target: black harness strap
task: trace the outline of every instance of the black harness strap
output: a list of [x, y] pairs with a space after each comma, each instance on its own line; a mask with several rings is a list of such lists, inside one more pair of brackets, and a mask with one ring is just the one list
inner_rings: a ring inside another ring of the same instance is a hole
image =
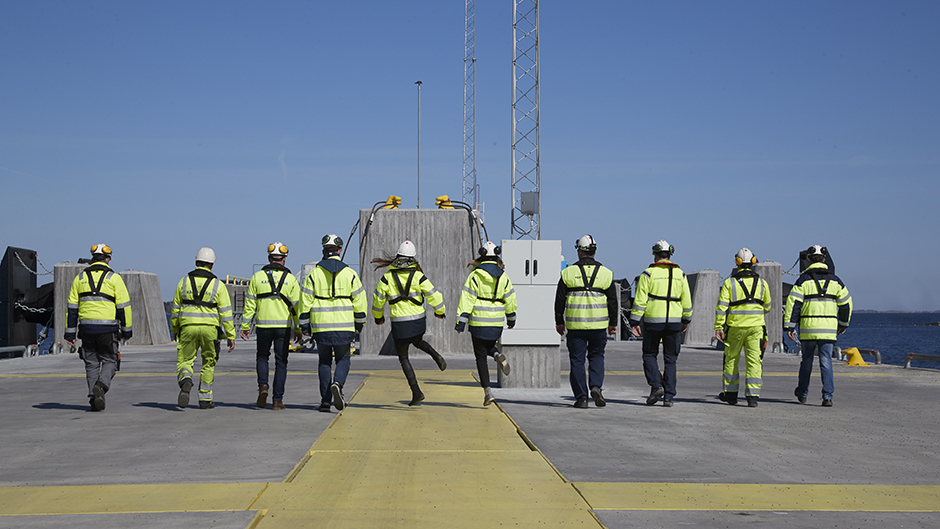
[[600, 267], [601, 266], [596, 265], [590, 278], [588, 278], [583, 264], [577, 264], [581, 273], [583, 284], [583, 286], [570, 288], [567, 290], [570, 292], [580, 292], [584, 291], [604, 293], [604, 290], [593, 286]]
[[[749, 274], [742, 274], [736, 277], [735, 278], [740, 286], [744, 294], [744, 299], [730, 302], [728, 306], [736, 306], [744, 304], [756, 303], [760, 303], [760, 300], [757, 300], [755, 296], [760, 280], [758, 275], [753, 272]], [[750, 292], [749, 293], [743, 281], [744, 277], [754, 277], [754, 281]]]
[[[668, 281], [667, 294], [666, 296], [661, 296], [655, 295], [651, 293], [647, 295], [651, 299], [667, 301], [677, 302], [681, 301], [681, 298], [673, 297], [671, 296], [673, 273], [673, 267], [670, 266], [669, 269]], [[668, 315], [668, 304], [667, 306], [667, 317]]]
[[283, 272], [279, 281], [275, 286], [272, 270], [265, 270], [269, 280], [269, 283], [272, 287], [272, 291], [267, 293], [257, 295], [258, 299], [273, 297], [278, 297], [286, 304], [289, 311], [293, 312], [293, 307], [289, 299], [285, 295], [281, 293], [281, 289], [289, 272]]
[[389, 304], [393, 304], [407, 300], [419, 306], [423, 306], [423, 301], [410, 296], [410, 287], [414, 276], [416, 272], [414, 268], [408, 270], [408, 277], [404, 286], [403, 287], [400, 278], [400, 272], [396, 270], [392, 275], [399, 291], [399, 297], [389, 302]]
[[[181, 300], [183, 305], [200, 306], [202, 307], [213, 308], [217, 305], [214, 302], [206, 301], [203, 298], [215, 276], [209, 272], [208, 276], [204, 273], [198, 273], [195, 271], [188, 274], [190, 284], [194, 297], [192, 300], [185, 299]], [[203, 277], [207, 278], [200, 292], [199, 290], [198, 292], [195, 280], [197, 276]], [[201, 270], [197, 272], [202, 272]]]
[[[107, 267], [95, 265], [91, 265], [84, 270], [88, 280], [89, 286], [92, 289], [88, 292], [80, 293], [78, 297], [89, 297], [93, 296], [102, 297], [112, 302], [115, 302], [115, 298], [107, 294], [101, 293], [101, 288], [106, 277], [111, 270]], [[102, 272], [97, 283], [96, 285], [92, 274], [93, 271], [100, 271]]]
[[[832, 274], [827, 270], [824, 272], [820, 271], [818, 274], [814, 269], [813, 271], [808, 271], [816, 286], [817, 290], [815, 294], [804, 295], [804, 299], [822, 299], [820, 298], [838, 299], [838, 296], [832, 294], [828, 294], [828, 287], [832, 278]], [[825, 283], [821, 285], [819, 279], [819, 275], [825, 275]]]
[[487, 301], [505, 304], [506, 303], [505, 299], [496, 297], [499, 291], [499, 278], [497, 278], [496, 284], [494, 288], [494, 293], [492, 298], [483, 297], [478, 295], [476, 299]]

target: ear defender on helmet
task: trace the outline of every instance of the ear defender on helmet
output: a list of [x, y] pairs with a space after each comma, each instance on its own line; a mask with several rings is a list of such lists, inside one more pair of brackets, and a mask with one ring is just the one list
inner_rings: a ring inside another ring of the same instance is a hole
[[112, 253], [112, 251], [108, 245], [102, 243], [98, 243], [93, 245], [90, 250], [92, 255], [103, 255], [110, 256]]
[[575, 245], [575, 249], [591, 253], [595, 252], [597, 247], [596, 242], [592, 236], [587, 234], [577, 240]]
[[323, 237], [321, 241], [323, 247], [330, 246], [336, 246], [341, 247], [343, 246], [343, 242], [341, 238], [334, 234], [328, 234]]
[[758, 261], [755, 255], [747, 248], [741, 248], [735, 256], [735, 262], [738, 267], [744, 264], [756, 264]]
[[480, 257], [495, 257], [501, 255], [501, 247], [496, 245], [493, 242], [487, 241], [478, 251]]
[[286, 256], [288, 253], [288, 247], [282, 243], [278, 241], [269, 245], [267, 249], [269, 256]]
[[669, 256], [671, 257], [675, 251], [673, 246], [663, 239], [654, 244], [652, 248], [652, 252], [655, 253], [668, 252]]

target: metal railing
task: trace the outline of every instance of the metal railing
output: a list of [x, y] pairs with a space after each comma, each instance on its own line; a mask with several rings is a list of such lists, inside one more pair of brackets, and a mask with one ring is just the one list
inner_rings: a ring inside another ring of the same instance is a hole
[[911, 361], [915, 359], [918, 360], [922, 360], [935, 361], [940, 362], [940, 355], [939, 355], [912, 353], [907, 354], [905, 361], [905, 368], [911, 368]]

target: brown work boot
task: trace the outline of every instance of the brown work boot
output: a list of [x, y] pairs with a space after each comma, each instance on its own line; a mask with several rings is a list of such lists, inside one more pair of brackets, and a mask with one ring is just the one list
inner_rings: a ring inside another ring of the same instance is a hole
[[269, 388], [268, 384], [259, 385], [259, 392], [257, 400], [257, 406], [260, 408], [265, 408], [267, 404], [267, 400]]
[[287, 408], [286, 407], [281, 400], [272, 400], [272, 410], [278, 411], [279, 410], [284, 410]]

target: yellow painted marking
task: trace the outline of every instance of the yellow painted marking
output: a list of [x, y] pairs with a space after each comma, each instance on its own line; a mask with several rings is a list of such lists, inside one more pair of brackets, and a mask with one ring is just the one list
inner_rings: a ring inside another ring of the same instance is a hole
[[[858, 376], [881, 377], [896, 377], [902, 375], [887, 373], [859, 372], [855, 373], [844, 373], [836, 372], [833, 376], [840, 377], [854, 377]], [[682, 371], [678, 371], [677, 376], [715, 376], [722, 377], [723, 371]], [[769, 372], [763, 371], [762, 377], [798, 377], [798, 371], [788, 372]], [[644, 371], [605, 371], [605, 375], [644, 375]], [[562, 371], [561, 375], [568, 375], [570, 371]], [[741, 374], [746, 373], [742, 369]]]
[[[0, 378], [86, 378], [84, 373], [55, 374], [43, 373], [35, 373], [33, 374], [0, 374]], [[119, 372], [114, 376], [119, 377], [170, 377], [177, 378], [176, 372], [168, 373], [164, 372], [142, 373], [125, 373]], [[216, 371], [214, 376], [257, 376], [255, 372], [224, 372]], [[290, 376], [311, 375], [317, 375], [317, 372], [307, 371], [290, 371]], [[200, 370], [194, 370], [194, 376], [200, 374]]]
[[757, 484], [647, 483], [600, 483], [578, 482], [573, 484], [594, 510], [645, 510], [668, 511], [700, 510], [711, 511], [842, 511], [901, 512], [940, 512], [940, 486], [855, 485]]
[[195, 511], [208, 512], [245, 510], [264, 489], [267, 483], [209, 483], [200, 484], [114, 485], [15, 487], [0, 487], [0, 515], [46, 515], [69, 514], [144, 513]]

